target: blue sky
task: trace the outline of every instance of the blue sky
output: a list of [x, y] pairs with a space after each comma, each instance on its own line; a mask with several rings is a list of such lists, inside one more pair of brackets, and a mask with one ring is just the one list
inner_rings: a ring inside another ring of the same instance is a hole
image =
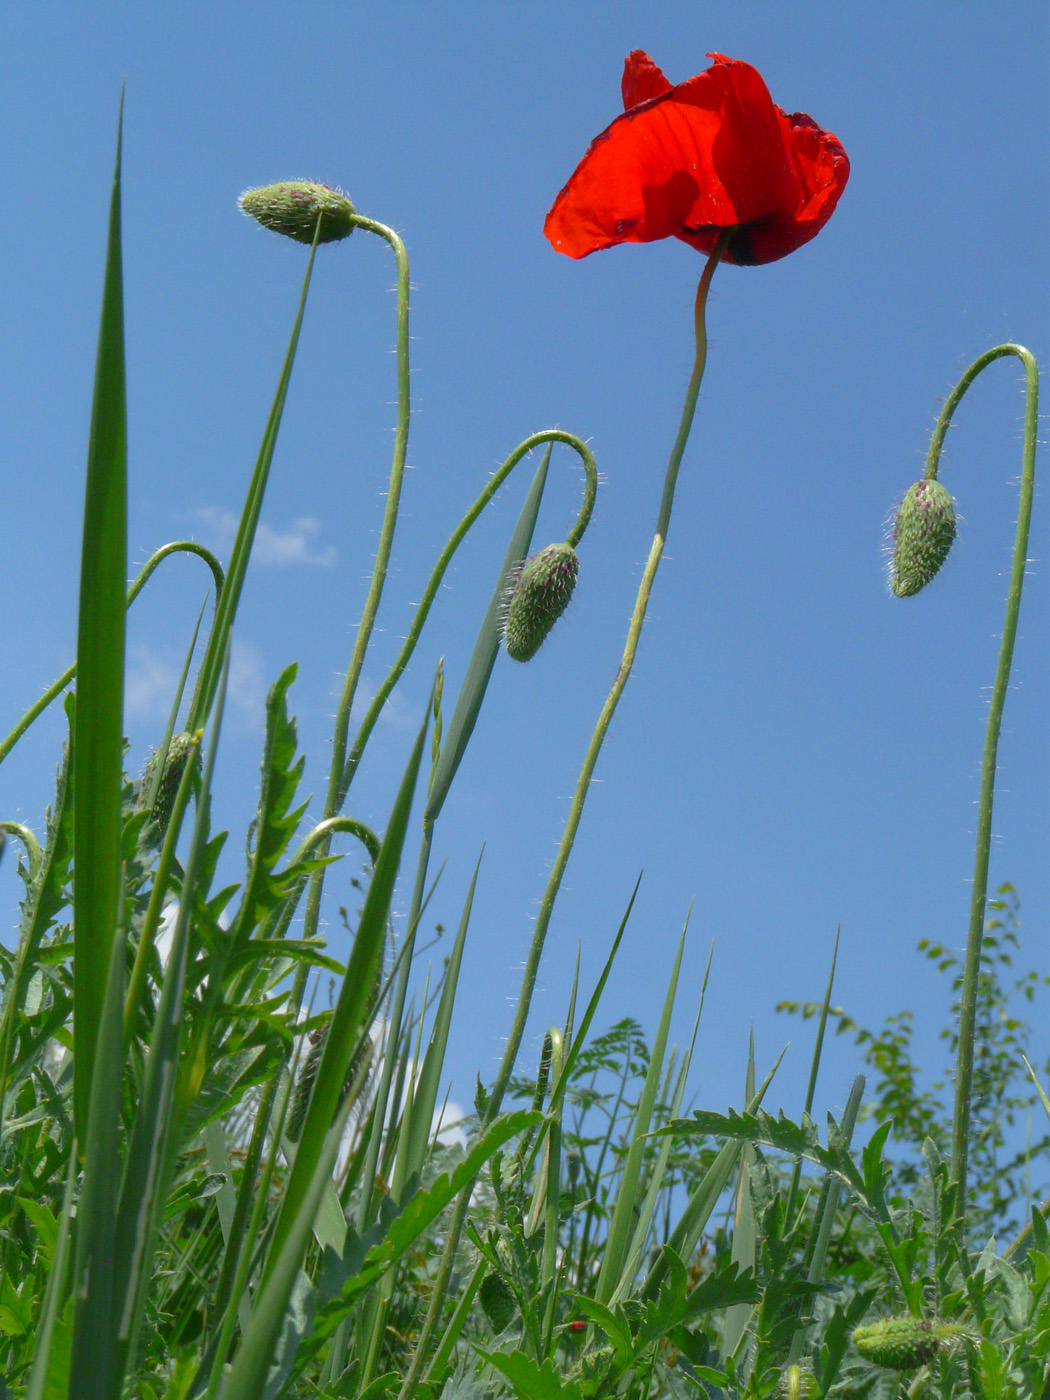
[[[693, 1078], [700, 1103], [739, 1102], [751, 1022], [762, 1068], [792, 1039], [775, 1102], [797, 1111], [808, 1066], [810, 1033], [771, 1013], [778, 999], [820, 997], [837, 925], [842, 930], [837, 999], [869, 1026], [909, 1005], [931, 1067], [949, 993], [912, 950], [922, 935], [959, 947], [965, 938], [981, 745], [1013, 539], [1023, 399], [1014, 361], [993, 367], [959, 410], [940, 478], [959, 500], [961, 534], [944, 574], [918, 599], [890, 598], [880, 555], [886, 513], [920, 472], [937, 407], [972, 358], [1011, 338], [1048, 360], [1047, 12], [1042, 4], [982, 5], [419, 4], [24, 6], [3, 17], [0, 82], [9, 212], [2, 222], [5, 426], [2, 732], [73, 656], [83, 471], [118, 89], [126, 78], [125, 217], [132, 560], [184, 534], [228, 551], [294, 313], [306, 252], [245, 222], [234, 203], [244, 187], [303, 176], [342, 185], [361, 211], [397, 227], [412, 259], [413, 417], [395, 560], [367, 673], [373, 687], [392, 660], [439, 547], [496, 465], [531, 431], [559, 425], [591, 443], [603, 480], [571, 610], [531, 665], [499, 661], [479, 727], [436, 832], [435, 858], [449, 860], [430, 912], [453, 928], [482, 842], [486, 847], [449, 1062], [455, 1099], [470, 1101], [475, 1073], [494, 1073], [535, 914], [589, 733], [618, 661], [691, 361], [691, 302], [701, 260], [678, 241], [606, 251], [577, 264], [554, 253], [541, 234], [544, 213], [593, 136], [617, 114], [623, 55], [643, 46], [676, 82], [700, 70], [710, 49], [754, 63], [783, 109], [807, 111], [846, 145], [853, 173], [836, 215], [814, 243], [766, 268], [720, 268], [711, 294], [709, 369], [638, 662], [601, 760], [542, 965], [527, 1053], [563, 1014], [578, 942], [585, 988], [594, 981], [639, 871], [643, 885], [599, 1021], [634, 1015], [654, 1029], [679, 930], [693, 908], [676, 1032], [687, 1036], [711, 939], [716, 952]], [[216, 819], [232, 828], [230, 879], [255, 798], [264, 692], [290, 660], [300, 663], [292, 698], [318, 813], [336, 697], [370, 570], [389, 465], [393, 419], [393, 270], [386, 246], [359, 235], [321, 252], [236, 642], [234, 698], [222, 745]], [[1050, 903], [1050, 741], [1046, 492], [1038, 484], [1030, 566], [1000, 758], [991, 885], [1010, 880], [1021, 894], [1025, 965], [1044, 963]], [[464, 545], [358, 780], [349, 811], [382, 827], [440, 655], [451, 705], [527, 482], [523, 466]], [[202, 570], [187, 562], [166, 566], [130, 616], [128, 728], [136, 768], [157, 740], [203, 590]], [[63, 731], [56, 706], [0, 771], [0, 813], [40, 826]], [[580, 499], [576, 467], [558, 452], [536, 543], [563, 538]], [[858, 1063], [841, 1041], [830, 1050], [817, 1102], [840, 1108]], [[14, 926], [19, 889], [11, 859], [0, 866], [0, 924]], [[330, 909], [352, 901], [356, 854], [330, 876]]]

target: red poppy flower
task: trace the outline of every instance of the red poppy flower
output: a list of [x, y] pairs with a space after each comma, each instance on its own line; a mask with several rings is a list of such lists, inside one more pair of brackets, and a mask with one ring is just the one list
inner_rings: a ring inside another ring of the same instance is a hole
[[710, 255], [724, 231], [730, 235], [722, 260], [747, 265], [771, 262], [797, 249], [816, 235], [831, 216], [849, 176], [849, 161], [838, 139], [801, 112], [789, 115], [773, 104], [760, 73], [746, 63], [711, 53], [712, 67], [674, 87], [646, 54], [636, 49], [625, 61], [622, 89], [625, 112], [596, 138], [547, 215], [544, 231], [554, 248], [576, 259], [620, 243], [647, 242], [673, 236]]

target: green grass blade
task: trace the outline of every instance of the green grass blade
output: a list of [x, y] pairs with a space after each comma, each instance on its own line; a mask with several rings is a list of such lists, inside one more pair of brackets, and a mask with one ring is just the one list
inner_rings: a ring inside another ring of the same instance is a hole
[[[692, 1194], [668, 1242], [671, 1251], [683, 1261], [691, 1258], [711, 1215], [718, 1203], [740, 1158], [742, 1144], [736, 1140], [726, 1142]], [[662, 1251], [649, 1273], [644, 1288], [644, 1297], [655, 1298], [668, 1273], [667, 1251]], [[747, 1114], [754, 1114], [759, 1107], [773, 1079], [785, 1052], [782, 1052], [746, 1107]]]
[[222, 1400], [259, 1400], [293, 1289], [300, 1274], [316, 1214], [336, 1160], [341, 1133], [352, 1106], [348, 1100], [336, 1114], [332, 1132], [322, 1141], [321, 1150], [312, 1165], [312, 1175], [300, 1193], [298, 1208], [290, 1220], [279, 1249], [271, 1246], [267, 1277], [263, 1282], [244, 1338], [219, 1394]]
[[[750, 1189], [750, 1176], [756, 1158], [754, 1146], [744, 1143], [741, 1157], [734, 1215], [734, 1229], [730, 1260], [741, 1270], [754, 1270], [757, 1252], [757, 1229]], [[723, 1361], [727, 1356], [734, 1356], [752, 1313], [752, 1305], [738, 1302], [727, 1309], [722, 1344]], [[749, 1052], [745, 1086], [745, 1103], [754, 1097], [755, 1074], [753, 1026], [749, 1038]]]
[[601, 996], [609, 976], [632, 910], [641, 879], [639, 875], [620, 924], [618, 928], [601, 974], [586, 1007], [579, 1029], [574, 1036], [561, 1073], [554, 1080], [549, 1111], [553, 1113], [558, 1107], [567, 1089], [576, 1063], [586, 1043], [586, 1039], [598, 1007]]
[[422, 756], [429, 715], [429, 704], [397, 796], [372, 878], [302, 1128], [298, 1148], [277, 1219], [267, 1270], [268, 1277], [297, 1217], [306, 1207], [306, 1196], [330, 1128], [336, 1116], [347, 1072], [368, 1013], [368, 1001], [382, 960], [388, 916]]
[[595, 1300], [604, 1305], [608, 1303], [620, 1281], [623, 1261], [632, 1233], [638, 1207], [638, 1194], [646, 1142], [662, 1072], [686, 934], [683, 928], [668, 986], [659, 1026], [653, 1044], [648, 1069], [635, 1113], [631, 1144], [620, 1177], [615, 1205], [607, 1236], [601, 1267], [594, 1293]]
[[121, 861], [121, 792], [123, 768], [123, 697], [125, 654], [125, 597], [127, 566], [127, 450], [121, 230], [121, 187], [122, 95], [118, 130], [87, 464], [79, 604], [77, 659], [78, 677], [75, 725], [74, 882], [74, 1111], [78, 1141], [84, 1143], [92, 1079], [117, 920]]
[[[841, 1183], [838, 1178], [829, 1177], [826, 1196], [817, 1224], [817, 1233], [808, 1275], [809, 1281], [813, 1283], [822, 1281], [839, 1199], [841, 1192]], [[859, 1112], [865, 1086], [865, 1077], [858, 1074], [851, 1089], [841, 1122], [842, 1141], [844, 1146], [849, 1147]]]
[[[216, 1205], [224, 1240], [223, 1275], [228, 1271], [231, 1280], [236, 1267], [239, 1243], [243, 1235], [243, 1227], [247, 1220], [247, 1207], [243, 1211], [242, 1218], [238, 1220], [239, 1196], [233, 1185], [233, 1170], [227, 1148], [225, 1133], [221, 1123], [214, 1121], [204, 1127], [201, 1136], [207, 1155], [210, 1170], [225, 1177], [223, 1183], [216, 1194]], [[222, 1277], [212, 1300], [212, 1312], [221, 1316], [229, 1296], [229, 1287], [221, 1288]], [[255, 1129], [264, 1110], [266, 1097], [265, 1093], [257, 1109], [249, 1151], [245, 1158], [244, 1175], [248, 1175], [248, 1165], [255, 1142]], [[242, 1296], [239, 1306], [239, 1317], [242, 1327], [246, 1327], [250, 1318], [250, 1301]], [[254, 1182], [254, 1171], [250, 1176]]]
[[428, 799], [424, 814], [424, 825], [432, 825], [439, 814], [475, 726], [502, 639], [502, 621], [508, 575], [527, 555], [541, 502], [553, 445], [549, 443], [535, 474], [507, 550], [488, 609], [483, 620], [431, 780]]
[[441, 1074], [449, 1033], [463, 952], [480, 865], [479, 857], [465, 903], [455, 941], [450, 954], [428, 1046], [414, 1091], [411, 1108], [411, 1121], [407, 1131], [406, 1177], [422, 1170], [431, 1134]]
[[488, 1270], [488, 1262], [482, 1257], [477, 1263], [471, 1276], [459, 1296], [452, 1316], [424, 1377], [424, 1384], [437, 1384], [449, 1363], [455, 1345], [472, 1312], [475, 1297]]
[[187, 729], [193, 730], [199, 727], [209, 710], [217, 687], [220, 670], [237, 611], [260, 514], [295, 359], [314, 264], [317, 242], [316, 236], [308, 260], [296, 316], [267, 424], [246, 499], [201, 669], [187, 722]]
[[[668, 1135], [663, 1141], [653, 1170], [620, 1281], [610, 1301], [611, 1307], [630, 1293], [646, 1243], [650, 1226], [664, 1183], [663, 1179], [674, 1142]], [[680, 1115], [689, 1070], [695, 1046], [704, 1004], [714, 948], [712, 943], [702, 985], [699, 1004], [690, 1042], [679, 1070], [674, 1091], [669, 1101], [669, 1117], [674, 1118]]]
[[[172, 1125], [173, 1103], [184, 1014], [184, 998], [193, 895], [208, 828], [207, 814], [228, 670], [228, 659], [222, 675], [178, 912], [128, 1149], [117, 1212], [114, 1267], [117, 1305], [121, 1316], [120, 1361], [122, 1374], [138, 1331], [151, 1278], [156, 1230], [174, 1166], [176, 1147]], [[179, 785], [164, 847], [173, 843], [194, 783], [194, 768], [201, 741], [198, 731]]]
[[123, 929], [117, 928], [112, 941], [110, 966], [95, 1050], [97, 1071], [92, 1080], [84, 1143], [85, 1162], [83, 1188], [78, 1202], [74, 1276], [75, 1305], [70, 1370], [69, 1394], [80, 1400], [120, 1400], [121, 1382], [117, 1358], [118, 1315], [114, 1271], [117, 1196], [119, 1181], [119, 1136], [124, 1057], [122, 1018], [125, 952]]
[[[822, 1052], [837, 963], [837, 958], [841, 928], [837, 929], [831, 966], [819, 1017], [804, 1108], [804, 1115], [811, 1115]], [[801, 1177], [801, 1159], [797, 1159], [795, 1164], [785, 1210], [785, 1220], [790, 1227]]]

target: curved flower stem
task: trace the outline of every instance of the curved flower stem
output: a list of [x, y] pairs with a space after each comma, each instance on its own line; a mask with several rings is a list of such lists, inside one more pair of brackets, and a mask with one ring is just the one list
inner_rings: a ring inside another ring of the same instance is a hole
[[997, 670], [989, 708], [982, 766], [975, 862], [968, 935], [964, 965], [958, 1037], [950, 1179], [957, 1186], [956, 1217], [961, 1224], [965, 1218], [966, 1178], [979, 976], [985, 917], [997, 749], [1014, 648], [1027, 555], [1033, 495], [1038, 406], [1038, 370], [1032, 354], [1017, 344], [1003, 344], [983, 354], [967, 370], [941, 410], [931, 441], [925, 473], [927, 479], [935, 479], [943, 442], [954, 411], [972, 382], [991, 362], [1008, 355], [1019, 357], [1025, 369], [1026, 395], [1019, 511], [1006, 609]]
[[390, 693], [408, 664], [450, 561], [469, 530], [517, 464], [536, 447], [546, 442], [561, 442], [577, 452], [585, 469], [584, 497], [575, 524], [566, 541], [575, 548], [586, 529], [593, 509], [597, 486], [597, 469], [591, 452], [577, 436], [553, 428], [536, 433], [520, 443], [494, 474], [453, 532], [438, 558], [415, 614], [401, 651], [387, 676], [378, 690], [361, 725], [343, 770], [339, 793], [339, 807], [345, 799], [369, 738]]
[[[589, 743], [557, 854], [540, 906], [523, 975], [515, 1017], [483, 1119], [482, 1130], [488, 1127], [499, 1113], [525, 1029], [540, 961], [553, 908], [575, 839], [593, 772], [613, 715], [631, 672], [654, 580], [662, 556], [673, 505], [678, 472], [691, 429], [707, 358], [706, 303], [711, 280], [727, 241], [724, 235], [706, 263], [697, 289], [694, 314], [696, 353], [679, 427], [667, 467], [654, 537], [639, 587], [621, 662]], [[430, 1306], [399, 1399], [406, 1400], [414, 1393], [443, 1304], [472, 1190], [467, 1187], [457, 1201], [432, 1294]]]
[[[205, 547], [193, 541], [174, 541], [158, 549], [147, 562], [129, 589], [125, 606], [130, 607], [163, 559], [176, 552], [192, 553], [203, 559], [212, 572], [215, 588], [216, 607], [223, 588], [224, 574], [218, 559]], [[25, 732], [75, 677], [76, 667], [74, 662], [52, 683], [25, 713], [13, 729], [0, 744], [0, 764]]]
[[[337, 733], [341, 738], [334, 748], [325, 812], [333, 816], [341, 810], [374, 727], [390, 694], [409, 662], [451, 559], [471, 527], [518, 463], [541, 443], [560, 442], [572, 448], [580, 456], [585, 472], [584, 498], [567, 542], [574, 546], [579, 542], [590, 520], [597, 490], [597, 468], [589, 448], [576, 436], [558, 429], [536, 432], [519, 444], [493, 475], [453, 532], [440, 554], [429, 579], [398, 657], [377, 691], [360, 726], [348, 756], [346, 752], [349, 715], [349, 704], [341, 721], [337, 717]], [[304, 938], [314, 937], [318, 927], [324, 870], [312, 876], [304, 922]], [[292, 1000], [296, 1004], [306, 985], [301, 975], [293, 987]], [[327, 843], [318, 854], [323, 857], [329, 852]], [[343, 761], [342, 771], [337, 775], [336, 761]], [[356, 687], [360, 664], [352, 682]]]
[[[354, 215], [351, 223], [386, 240], [394, 253], [397, 273], [397, 313], [396, 345], [398, 402], [393, 458], [378, 547], [370, 585], [337, 709], [332, 744], [332, 758], [322, 822], [336, 816], [342, 804], [341, 789], [351, 711], [385, 583], [397, 518], [406, 457], [410, 415], [409, 320], [409, 265], [404, 243], [393, 230], [364, 216]], [[324, 871], [319, 870], [311, 879], [308, 894], [303, 938], [310, 940], [318, 928]], [[318, 852], [319, 857], [327, 856], [329, 843], [326, 838]]]
[[28, 872], [30, 883], [35, 881], [43, 860], [43, 851], [33, 832], [26, 825], [14, 820], [0, 821], [0, 837], [5, 833], [14, 836], [23, 844], [28, 860]]

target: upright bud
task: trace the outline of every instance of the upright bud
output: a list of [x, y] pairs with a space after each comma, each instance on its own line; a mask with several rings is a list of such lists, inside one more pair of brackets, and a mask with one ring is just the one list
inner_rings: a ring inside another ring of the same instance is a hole
[[812, 1370], [808, 1365], [793, 1364], [787, 1367], [781, 1376], [777, 1390], [778, 1400], [817, 1400], [820, 1394], [820, 1387]]
[[951, 495], [938, 481], [925, 479], [918, 482], [907, 491], [897, 511], [893, 526], [890, 580], [893, 593], [899, 597], [913, 596], [931, 581], [944, 562], [956, 535], [956, 518]]
[[[152, 807], [152, 817], [144, 829], [148, 849], [159, 849], [163, 841], [171, 816], [179, 786], [193, 747], [192, 736], [187, 733], [180, 733], [172, 736]], [[138, 807], [145, 807], [155, 778], [160, 756], [158, 751], [148, 760], [139, 785]], [[195, 770], [198, 777], [201, 769], [201, 758], [199, 748], [196, 752]]]
[[319, 216], [321, 225], [318, 241], [322, 243], [341, 240], [354, 231], [351, 217], [355, 211], [351, 201], [339, 190], [313, 181], [288, 181], [249, 190], [240, 195], [239, 205], [244, 213], [254, 218], [265, 227], [308, 245], [313, 243]]
[[530, 660], [536, 653], [571, 599], [578, 573], [579, 561], [574, 549], [566, 543], [548, 546], [525, 562], [509, 590], [504, 621], [504, 638], [507, 652], [512, 659], [522, 662]]
[[932, 1360], [939, 1350], [940, 1341], [932, 1332], [930, 1323], [910, 1316], [886, 1317], [874, 1323], [860, 1326], [853, 1331], [852, 1340], [857, 1351], [866, 1359], [881, 1367], [901, 1371], [912, 1370]]

